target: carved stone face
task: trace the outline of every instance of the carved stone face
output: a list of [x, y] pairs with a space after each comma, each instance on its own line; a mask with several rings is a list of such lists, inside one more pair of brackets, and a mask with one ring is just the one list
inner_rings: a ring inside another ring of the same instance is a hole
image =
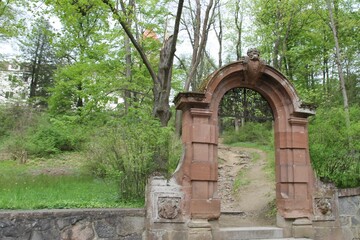
[[258, 50], [255, 48], [250, 48], [247, 52], [247, 54], [250, 59], [251, 60], [256, 61], [254, 60], [259, 60], [260, 54], [259, 50]]
[[323, 198], [317, 201], [316, 205], [322, 214], [325, 215], [331, 212], [331, 204], [329, 199]]

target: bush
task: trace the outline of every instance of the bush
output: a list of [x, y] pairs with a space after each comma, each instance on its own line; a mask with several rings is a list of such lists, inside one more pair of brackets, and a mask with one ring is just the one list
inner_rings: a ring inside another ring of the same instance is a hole
[[347, 129], [344, 119], [344, 112], [341, 107], [335, 108], [319, 109], [318, 108], [316, 116], [311, 119], [309, 129], [310, 151], [311, 158], [314, 169], [318, 177], [323, 180], [333, 182], [339, 187], [353, 187], [360, 186], [360, 122], [357, 120], [360, 119], [360, 108], [354, 108], [350, 109], [350, 119], [352, 119], [350, 129]]
[[21, 162], [25, 162], [24, 157], [30, 155], [44, 157], [64, 151], [70, 151], [79, 149], [84, 141], [84, 133], [82, 133], [82, 128], [72, 116], [64, 116], [55, 118], [50, 116], [49, 115], [35, 110], [30, 107], [9, 106], [2, 111], [1, 117], [3, 121], [8, 123], [0, 129], [4, 135], [2, 141], [1, 152], [6, 155]]
[[239, 131], [231, 130], [226, 130], [223, 135], [225, 145], [226, 144], [230, 144], [238, 142], [252, 142], [257, 143], [261, 145], [273, 146], [273, 132], [272, 128], [271, 123], [265, 123], [247, 122], [244, 126], [239, 129]]
[[55, 118], [46, 115], [42, 116], [42, 117], [37, 125], [29, 129], [28, 134], [28, 140], [26, 146], [28, 152], [33, 155], [45, 157], [52, 154], [56, 154], [64, 151], [68, 151], [79, 150], [81, 146], [84, 141], [83, 127], [79, 124], [70, 116], [66, 116]]
[[36, 120], [39, 114], [31, 108], [26, 106], [18, 105], [8, 105], [0, 107], [0, 120], [2, 124], [0, 124], [0, 144], [0, 153], [2, 159], [11, 159], [18, 160], [22, 163], [26, 162], [27, 158], [27, 152], [26, 148], [27, 138], [27, 132], [30, 126], [36, 125]]
[[23, 133], [33, 122], [38, 113], [31, 108], [25, 106], [17, 105], [8, 105], [6, 106], [0, 106], [0, 136], [1, 140], [3, 140], [11, 135], [15, 133]]
[[[88, 169], [94, 174], [99, 177], [116, 179], [119, 184], [119, 198], [131, 200], [136, 199], [143, 199], [146, 182], [150, 174], [160, 169], [165, 168], [172, 171], [177, 163], [181, 149], [174, 149], [172, 143], [173, 139], [172, 129], [161, 127], [158, 121], [138, 110], [133, 110], [121, 119], [98, 130], [88, 147], [89, 159]], [[159, 166], [155, 163], [158, 157], [167, 157], [167, 166]], [[169, 152], [169, 149], [174, 150]]]

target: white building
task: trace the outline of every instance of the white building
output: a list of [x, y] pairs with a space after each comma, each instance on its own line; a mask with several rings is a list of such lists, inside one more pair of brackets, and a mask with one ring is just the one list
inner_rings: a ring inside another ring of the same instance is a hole
[[0, 104], [11, 103], [16, 103], [25, 102], [29, 96], [30, 86], [30, 79], [31, 73], [28, 67], [24, 64], [19, 64], [12, 61], [5, 61], [0, 63]]

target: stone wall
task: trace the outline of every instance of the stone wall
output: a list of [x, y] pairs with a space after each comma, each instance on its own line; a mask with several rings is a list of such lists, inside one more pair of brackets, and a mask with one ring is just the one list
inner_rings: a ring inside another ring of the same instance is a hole
[[344, 189], [338, 190], [339, 213], [340, 223], [342, 228], [343, 234], [346, 239], [356, 239], [360, 240], [360, 188], [355, 188], [353, 189]]
[[145, 209], [88, 209], [78, 210], [48, 210], [26, 211], [0, 211], [0, 239], [3, 240], [58, 240], [90, 240], [94, 239], [101, 240], [141, 240], [144, 229]]

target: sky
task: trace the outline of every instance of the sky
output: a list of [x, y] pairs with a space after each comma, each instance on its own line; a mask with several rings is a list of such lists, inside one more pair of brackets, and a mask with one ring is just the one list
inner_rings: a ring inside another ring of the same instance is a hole
[[[18, 42], [15, 38], [12, 38], [7, 40], [0, 40], [0, 54], [8, 58], [16, 58], [16, 56], [21, 54]], [[179, 38], [180, 40], [177, 46], [177, 50], [176, 54], [179, 56], [184, 56], [191, 57], [192, 53], [192, 48], [187, 34], [185, 30], [179, 32]], [[219, 45], [214, 31], [210, 29], [207, 45], [207, 50], [212, 57], [217, 63], [218, 57]], [[29, 27], [33, 19], [35, 19], [34, 14], [37, 15], [36, 12], [43, 11], [44, 6], [41, 2], [33, 13], [28, 11], [23, 14], [27, 17], [26, 22]], [[61, 29], [61, 25], [60, 21], [57, 17], [49, 15], [49, 22], [53, 25], [54, 29], [59, 31]], [[249, 19], [245, 19], [246, 23], [245, 25], [249, 26]], [[224, 43], [224, 47], [223, 52], [226, 50], [225, 47], [228, 44]], [[244, 31], [243, 35], [247, 35], [248, 31]], [[243, 52], [246, 53], [246, 49], [243, 49]], [[226, 28], [230, 28], [228, 26], [224, 29], [226, 32]], [[255, 45], [250, 47], [256, 47]]]
[[14, 39], [0, 40], [0, 54], [6, 59], [10, 59], [14, 57], [21, 52], [20, 51], [20, 50], [17, 43], [16, 39], [12, 38]]

